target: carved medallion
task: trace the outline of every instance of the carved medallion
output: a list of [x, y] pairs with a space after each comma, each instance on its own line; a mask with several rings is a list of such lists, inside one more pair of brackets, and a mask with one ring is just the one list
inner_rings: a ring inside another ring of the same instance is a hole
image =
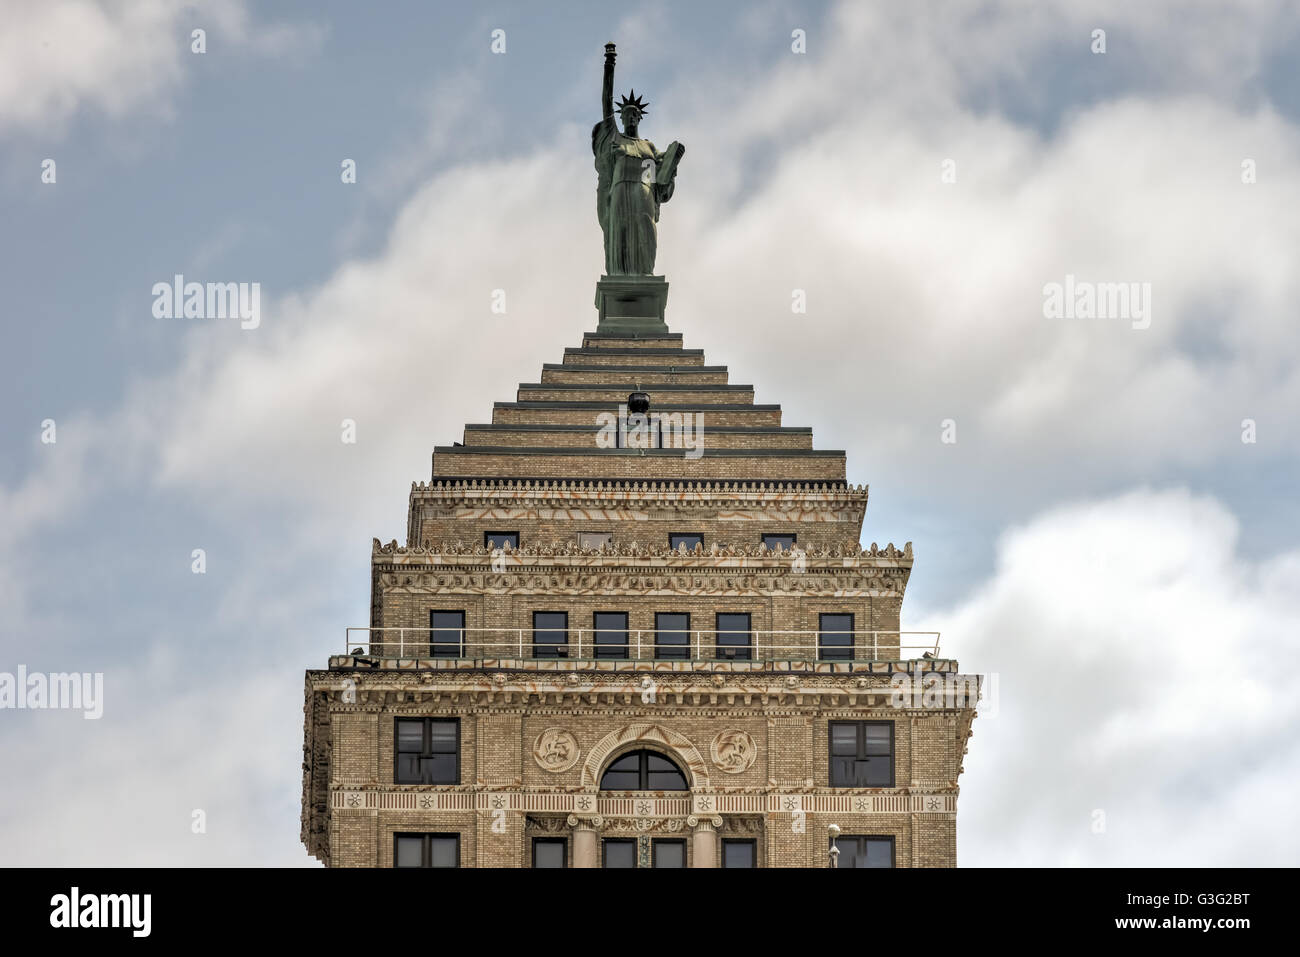
[[576, 739], [570, 732], [561, 728], [550, 728], [543, 731], [535, 740], [533, 754], [535, 760], [538, 765], [549, 772], [559, 773], [569, 770], [577, 763], [580, 753]]
[[757, 749], [754, 739], [745, 730], [729, 729], [721, 732], [712, 739], [710, 751], [713, 764], [725, 773], [738, 774], [747, 770], [753, 765], [757, 755]]

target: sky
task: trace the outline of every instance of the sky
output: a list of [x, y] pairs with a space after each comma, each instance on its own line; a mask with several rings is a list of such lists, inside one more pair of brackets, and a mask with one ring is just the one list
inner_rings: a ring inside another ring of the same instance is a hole
[[[0, 709], [0, 864], [313, 865], [298, 840], [303, 674], [343, 648], [345, 627], [368, 622], [370, 539], [403, 538], [409, 482], [428, 479], [431, 455], [594, 329], [593, 286], [602, 264], [589, 136], [598, 114], [603, 43], [619, 43], [617, 91], [633, 87], [651, 103], [641, 135], [688, 148], [660, 224], [659, 267], [672, 284], [668, 325], [827, 448], [847, 450], [849, 480], [872, 489], [862, 543], [914, 543], [903, 628], [943, 631], [942, 649], [989, 682], [961, 780], [958, 863], [971, 866], [1300, 865], [1293, 792], [1300, 769], [1300, 704], [1276, 682], [1295, 667], [1300, 636], [1300, 337], [1294, 305], [1300, 298], [1300, 8], [1273, 2], [636, 3], [302, 3], [4, 0], [0, 47], [0, 322], [0, 672], [103, 672], [103, 714]], [[193, 281], [260, 283], [259, 323], [156, 317], [154, 285], [180, 274]], [[1051, 316], [1048, 287], [1133, 282], [1144, 315]], [[340, 442], [341, 420], [356, 422], [356, 443]]]

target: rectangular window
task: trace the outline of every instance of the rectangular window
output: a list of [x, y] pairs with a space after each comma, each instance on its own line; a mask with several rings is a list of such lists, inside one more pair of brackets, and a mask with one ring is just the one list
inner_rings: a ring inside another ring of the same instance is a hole
[[850, 614], [819, 614], [819, 658], [823, 660], [852, 660], [854, 647], [854, 616]]
[[829, 725], [830, 749], [830, 787], [894, 787], [894, 721], [831, 721]]
[[654, 839], [651, 844], [652, 860], [652, 867], [657, 868], [686, 869], [686, 848], [685, 841], [681, 839]]
[[750, 614], [718, 613], [716, 617], [716, 657], [720, 659], [733, 659], [748, 660], [752, 658], [751, 641]]
[[464, 639], [465, 611], [430, 611], [430, 656], [436, 658], [464, 658]]
[[683, 544], [688, 551], [693, 550], [697, 544], [702, 546], [702, 535], [694, 533], [670, 533], [669, 538], [669, 543], [671, 550], [677, 551]]
[[780, 549], [785, 550], [791, 550], [796, 542], [797, 536], [793, 534], [768, 534], [762, 536], [762, 542], [765, 547], [770, 550]]
[[752, 839], [722, 839], [722, 868], [756, 868], [756, 842]]
[[612, 533], [608, 532], [580, 532], [578, 535], [578, 543], [580, 548], [587, 549], [597, 549], [612, 543]]
[[628, 614], [620, 612], [595, 612], [593, 618], [594, 658], [629, 658], [628, 631]]
[[490, 551], [504, 548], [507, 544], [513, 549], [517, 549], [519, 545], [519, 532], [484, 532], [484, 546]]
[[459, 718], [397, 718], [395, 730], [395, 784], [459, 784]]
[[890, 836], [863, 836], [850, 835], [837, 837], [833, 842], [840, 852], [837, 868], [891, 868], [895, 867], [894, 854], [894, 838]]
[[394, 837], [394, 867], [437, 867], [452, 868], [459, 867], [459, 834], [426, 834], [396, 833]]
[[563, 838], [534, 838], [532, 846], [532, 867], [537, 868], [567, 868], [567, 841]]
[[535, 658], [559, 658], [568, 657], [567, 621], [567, 612], [533, 612], [533, 654]]
[[633, 868], [637, 867], [636, 852], [636, 839], [621, 839], [604, 839], [602, 843], [603, 859], [603, 868]]
[[656, 613], [655, 619], [656, 631], [655, 657], [661, 659], [688, 659], [690, 655], [690, 615], [685, 613]]

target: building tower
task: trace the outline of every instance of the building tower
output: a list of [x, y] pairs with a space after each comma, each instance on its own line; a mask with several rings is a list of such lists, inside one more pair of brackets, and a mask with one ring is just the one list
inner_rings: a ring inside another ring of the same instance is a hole
[[940, 654], [937, 634], [900, 632], [900, 608], [913, 561], [912, 547], [860, 547], [868, 489], [846, 483], [845, 452], [813, 449], [811, 428], [782, 426], [780, 405], [756, 404], [754, 386], [730, 383], [727, 367], [709, 364], [664, 323], [668, 283], [653, 275], [613, 274], [597, 282], [597, 327], [509, 401], [495, 403], [490, 423], [466, 425], [463, 444], [434, 448], [431, 482], [412, 484], [405, 544], [373, 542], [370, 627], [352, 629], [326, 669], [306, 672], [302, 839], [309, 853], [329, 866], [624, 867], [955, 866], [957, 785], [980, 686]]

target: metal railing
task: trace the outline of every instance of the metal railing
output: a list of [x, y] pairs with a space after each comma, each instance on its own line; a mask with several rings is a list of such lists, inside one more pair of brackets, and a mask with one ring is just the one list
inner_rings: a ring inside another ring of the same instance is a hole
[[[563, 660], [752, 660], [880, 661], [939, 657], [939, 631], [818, 631], [663, 629], [634, 630], [579, 628], [511, 628], [348, 627], [346, 654], [356, 657], [393, 658]], [[905, 637], [922, 639], [918, 642], [903, 643]]]

